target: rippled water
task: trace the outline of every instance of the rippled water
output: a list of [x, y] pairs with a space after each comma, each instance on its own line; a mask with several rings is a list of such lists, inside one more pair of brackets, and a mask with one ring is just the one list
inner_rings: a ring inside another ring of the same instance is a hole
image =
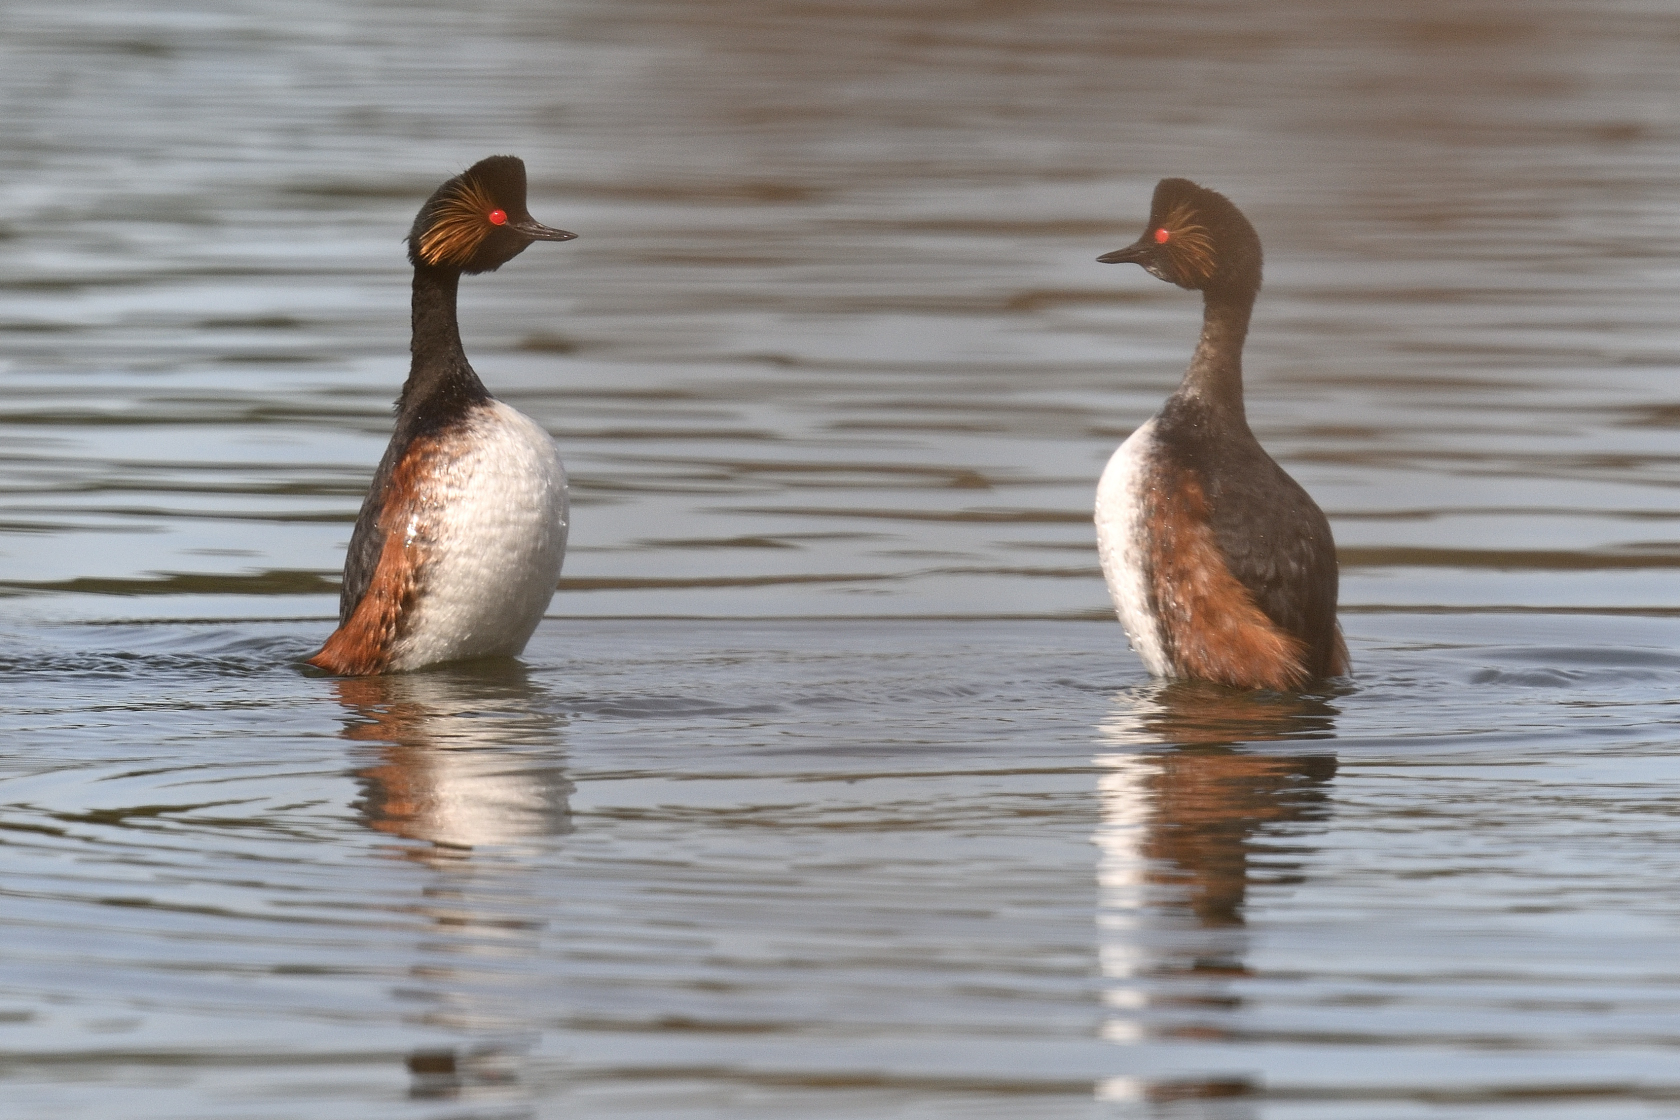
[[[1209, 1117], [1256, 1120], [1680, 1116], [1677, 763], [1680, 290], [1680, 15], [1643, 3], [1096, 3], [497, 0], [484, 4], [8, 5], [0, 57], [0, 670], [9, 746], [0, 762], [0, 1117]], [[1193, 296], [1092, 258], [1135, 237], [1155, 179], [1177, 173], [1226, 191], [1255, 219], [1269, 264], [1248, 357], [1251, 423], [1334, 521], [1355, 679], [1332, 694], [1281, 699], [1148, 682], [1106, 608], [1088, 511], [1109, 451], [1172, 390], [1197, 330]], [[406, 368], [408, 282], [399, 237], [442, 177], [504, 150], [526, 158], [536, 217], [583, 234], [462, 285], [463, 334], [485, 382], [554, 431], [574, 476], [575, 524], [562, 590], [523, 663], [339, 682], [294, 668], [331, 627], [341, 554]]]

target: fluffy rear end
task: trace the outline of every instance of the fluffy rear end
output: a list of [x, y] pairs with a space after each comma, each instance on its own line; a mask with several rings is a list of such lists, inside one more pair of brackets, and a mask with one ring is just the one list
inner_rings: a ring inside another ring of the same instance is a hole
[[553, 596], [561, 570], [568, 526], [567, 477], [551, 438], [534, 421], [501, 402], [490, 401], [468, 415], [456, 454], [440, 462], [418, 497], [407, 525], [391, 527], [424, 547], [421, 589], [392, 649], [391, 668], [400, 671], [444, 661], [521, 653]]

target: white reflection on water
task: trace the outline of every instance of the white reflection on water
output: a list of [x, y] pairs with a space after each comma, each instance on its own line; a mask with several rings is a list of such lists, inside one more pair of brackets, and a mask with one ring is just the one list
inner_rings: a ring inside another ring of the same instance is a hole
[[1097, 756], [1093, 761], [1105, 770], [1097, 780], [1103, 821], [1092, 836], [1099, 849], [1098, 878], [1100, 905], [1097, 922], [1103, 936], [1098, 948], [1102, 974], [1109, 982], [1103, 992], [1104, 1005], [1121, 1013], [1105, 1020], [1102, 1035], [1113, 1042], [1136, 1042], [1143, 1034], [1141, 1026], [1130, 1016], [1147, 1003], [1139, 979], [1146, 971], [1147, 959], [1136, 939], [1146, 907], [1146, 833], [1151, 815], [1149, 796], [1150, 779], [1160, 771], [1157, 762], [1139, 756], [1111, 754]]
[[[1099, 966], [1105, 982], [1101, 995], [1107, 1011], [1101, 1029], [1102, 1038], [1121, 1044], [1139, 1041], [1144, 1034], [1135, 1014], [1147, 1001], [1139, 980], [1147, 968], [1147, 958], [1136, 941], [1145, 910], [1146, 869], [1145, 835], [1150, 814], [1147, 786], [1154, 765], [1145, 757], [1123, 754], [1099, 754], [1092, 761], [1103, 770], [1097, 779], [1102, 818], [1092, 837], [1099, 850], [1097, 869], [1099, 908], [1097, 913]], [[1096, 1085], [1096, 1097], [1109, 1101], [1139, 1101], [1144, 1094], [1144, 1081], [1133, 1076], [1106, 1077]]]
[[1270, 837], [1321, 817], [1337, 761], [1328, 752], [1288, 755], [1252, 751], [1250, 743], [1330, 737], [1336, 710], [1321, 698], [1249, 693], [1186, 681], [1121, 693], [1098, 732], [1107, 750], [1096, 755], [1101, 820], [1092, 837], [1098, 849], [1098, 959], [1104, 977], [1102, 1038], [1125, 1047], [1170, 1046], [1170, 1057], [1146, 1076], [1104, 1078], [1095, 1089], [1099, 1100], [1140, 1103], [1178, 1116], [1181, 1105], [1232, 1120], [1258, 1116], [1258, 1076], [1228, 1045], [1240, 1042], [1252, 940], [1244, 915], [1251, 885], [1299, 877], [1303, 853], [1298, 841], [1278, 856], [1268, 852]]
[[410, 911], [431, 922], [399, 997], [419, 1006], [408, 1021], [453, 1032], [463, 1040], [454, 1047], [417, 1049], [406, 1059], [416, 1099], [466, 1099], [476, 1104], [517, 1105], [531, 1101], [521, 1069], [537, 1035], [536, 1014], [528, 999], [540, 967], [545, 915], [539, 870], [554, 839], [570, 832], [569, 783], [563, 772], [562, 718], [544, 709], [521, 666], [511, 662], [462, 670], [333, 681], [338, 700], [354, 716], [342, 733], [357, 743], [378, 744], [376, 757], [355, 772], [363, 793], [358, 808], [368, 828], [411, 842], [391, 849], [390, 858], [419, 862], [436, 873]]
[[504, 708], [510, 696], [537, 698], [526, 683], [523, 667], [510, 662], [489, 669], [506, 677], [475, 678], [460, 672], [341, 679], [332, 682], [339, 701], [358, 718], [343, 731], [347, 739], [385, 744], [378, 764], [357, 771], [364, 788], [363, 818], [372, 829], [434, 845], [431, 849], [414, 849], [414, 858], [442, 858], [439, 849], [509, 846], [514, 850], [535, 839], [561, 835], [571, 830], [568, 797], [572, 787], [564, 775], [558, 749], [564, 719], [535, 705]]

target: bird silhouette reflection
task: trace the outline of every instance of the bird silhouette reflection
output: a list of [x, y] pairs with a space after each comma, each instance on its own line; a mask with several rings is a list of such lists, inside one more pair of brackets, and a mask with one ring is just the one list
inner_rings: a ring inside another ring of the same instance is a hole
[[349, 717], [342, 736], [366, 748], [353, 772], [361, 794], [356, 806], [367, 828], [402, 842], [390, 845], [388, 856], [430, 869], [411, 910], [427, 926], [405, 982], [392, 996], [414, 1009], [403, 1017], [441, 1040], [408, 1054], [412, 1097], [465, 1099], [476, 1105], [507, 1106], [529, 1101], [520, 1072], [537, 1033], [530, 1003], [548, 908], [545, 869], [557, 838], [570, 831], [569, 783], [564, 774], [563, 721], [517, 663], [502, 660], [423, 673], [337, 679], [332, 684]]
[[1105, 983], [1104, 1037], [1179, 1070], [1167, 1077], [1117, 1077], [1099, 1085], [1099, 1096], [1133, 1100], [1156, 1116], [1240, 1118], [1258, 1116], [1257, 1083], [1251, 1071], [1235, 1068], [1228, 1044], [1247, 1037], [1242, 986], [1251, 976], [1246, 911], [1256, 890], [1277, 902], [1302, 878], [1314, 850], [1311, 838], [1329, 814], [1329, 789], [1338, 765], [1329, 747], [1337, 713], [1332, 697], [1247, 691], [1198, 682], [1175, 682], [1119, 695], [1101, 727], [1097, 764], [1101, 822], [1093, 837], [1099, 849], [1099, 956]]

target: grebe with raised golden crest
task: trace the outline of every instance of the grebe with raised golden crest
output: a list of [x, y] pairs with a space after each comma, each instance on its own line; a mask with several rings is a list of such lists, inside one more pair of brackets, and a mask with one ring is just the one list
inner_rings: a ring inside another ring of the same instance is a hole
[[1095, 514], [1100, 556], [1110, 594], [1126, 633], [1150, 672], [1161, 677], [1209, 680], [1243, 688], [1291, 689], [1349, 671], [1347, 651], [1337, 622], [1338, 568], [1329, 522], [1310, 496], [1265, 452], [1249, 428], [1244, 410], [1241, 357], [1262, 271], [1261, 241], [1246, 217], [1225, 196], [1179, 177], [1157, 184], [1146, 231], [1133, 245], [1097, 258], [1101, 263], [1136, 263], [1156, 277], [1204, 294], [1204, 316], [1201, 337], [1183, 381], [1157, 414], [1122, 443], [1100, 477]]
[[458, 328], [457, 291], [460, 275], [494, 271], [536, 241], [567, 241], [577, 235], [535, 222], [526, 208], [526, 170], [520, 158], [492, 155], [440, 186], [423, 205], [407, 238], [413, 276], [411, 370], [399, 396], [394, 431], [359, 514], [346, 555], [338, 627], [307, 663], [339, 675], [360, 675], [407, 670], [467, 658], [516, 655], [523, 650], [557, 588], [568, 530], [568, 480], [552, 438], [536, 422], [491, 396], [465, 357]]

